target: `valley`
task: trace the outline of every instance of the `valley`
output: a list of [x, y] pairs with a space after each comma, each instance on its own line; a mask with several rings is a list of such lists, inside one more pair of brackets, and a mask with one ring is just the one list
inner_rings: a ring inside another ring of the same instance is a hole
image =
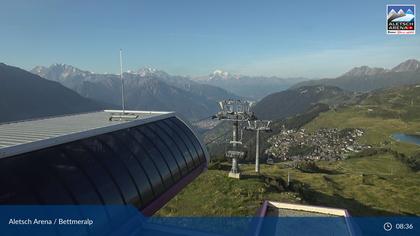
[[[373, 91], [367, 94], [357, 103], [338, 106], [320, 113], [295, 128], [301, 128], [310, 133], [319, 134], [320, 130], [329, 135], [353, 130], [355, 138], [360, 146], [360, 150], [348, 150], [344, 158], [321, 160], [315, 159], [308, 161], [303, 158], [297, 158], [291, 163], [288, 157], [285, 161], [277, 160], [271, 165], [265, 164], [261, 165], [261, 174], [257, 175], [253, 170], [252, 160], [243, 160], [240, 166], [245, 177], [240, 181], [233, 181], [226, 176], [231, 164], [220, 158], [214, 160], [209, 170], [159, 212], [160, 215], [251, 215], [255, 214], [263, 199], [294, 203], [303, 203], [348, 209], [353, 216], [406, 215], [420, 215], [420, 203], [417, 196], [420, 191], [420, 146], [404, 142], [399, 142], [391, 137], [395, 132], [412, 133], [420, 130], [420, 86], [413, 85]], [[203, 193], [205, 205], [191, 207], [178, 207], [188, 205], [185, 201], [198, 192]], [[274, 133], [264, 137], [269, 140], [281, 136], [282, 126], [294, 118], [273, 122]], [[265, 145], [266, 151], [281, 152], [275, 141]], [[240, 208], [234, 204], [237, 198], [243, 201]], [[230, 138], [225, 137], [219, 140], [222, 143]], [[286, 184], [290, 177], [290, 185]], [[252, 186], [252, 190], [246, 188]], [[251, 145], [248, 150], [252, 151]]]

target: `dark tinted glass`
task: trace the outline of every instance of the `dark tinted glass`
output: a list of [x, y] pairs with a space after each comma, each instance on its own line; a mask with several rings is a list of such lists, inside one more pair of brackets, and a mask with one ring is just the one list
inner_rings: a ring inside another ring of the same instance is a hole
[[90, 152], [80, 145], [78, 142], [65, 145], [64, 149], [67, 156], [73, 160], [76, 163], [81, 166], [90, 180], [94, 184], [95, 188], [99, 193], [105, 205], [106, 204], [123, 204], [122, 198], [115, 183], [107, 172], [103, 167]]
[[162, 155], [169, 167], [174, 181], [178, 181], [180, 179], [181, 175], [181, 169], [180, 169], [178, 161], [172, 149], [176, 149], [176, 147], [170, 144], [168, 138], [163, 131], [152, 123], [151, 124], [147, 124], [144, 129], [146, 133], [145, 133], [153, 142], [157, 148], [158, 150]]
[[190, 141], [188, 140], [186, 135], [172, 122], [168, 119], [166, 119], [158, 123], [165, 126], [169, 129], [166, 129], [178, 144], [179, 147], [181, 147], [182, 152], [184, 155], [185, 159], [187, 162], [187, 166], [189, 171], [193, 170], [195, 167], [194, 160], [193, 156], [194, 157], [198, 156], [197, 152], [196, 152], [194, 147]]
[[105, 134], [94, 138], [83, 141], [83, 145], [94, 155], [96, 159], [103, 167], [108, 172], [110, 176], [116, 184], [120, 193], [122, 194], [125, 203], [134, 205], [139, 206], [138, 195], [136, 188], [133, 181], [128, 172], [128, 170], [124, 164], [119, 158], [119, 154], [114, 151], [108, 144], [109, 143], [114, 149], [117, 146], [111, 134]]
[[136, 132], [137, 130], [142, 138], [141, 142], [144, 146], [149, 155], [152, 159], [156, 165], [162, 177], [164, 183], [167, 188], [171, 186], [173, 182], [172, 176], [168, 165], [154, 143], [149, 137], [145, 135], [145, 130], [148, 134], [149, 133], [145, 128], [144, 126], [138, 126], [140, 127], [136, 127]]
[[[90, 138], [88, 139], [82, 140], [67, 144], [63, 149], [70, 159], [75, 162], [86, 175], [93, 186], [93, 188], [101, 198], [102, 204], [125, 204], [124, 199], [118, 182], [113, 177], [103, 160], [97, 157], [88, 144], [95, 144], [95, 146], [96, 150], [103, 148], [96, 144], [99, 143], [95, 138]], [[125, 209], [119, 209], [119, 211], [113, 210], [111, 213], [106, 211], [111, 222], [116, 224], [123, 221], [122, 216], [126, 215]]]
[[118, 155], [125, 163], [136, 184], [138, 190], [140, 194], [143, 205], [149, 202], [154, 198], [153, 189], [150, 179], [146, 174], [147, 173], [144, 168], [141, 164], [139, 160], [132, 151], [137, 146], [138, 146], [136, 142], [133, 137], [129, 135], [129, 128], [128, 130], [124, 130], [116, 132], [112, 134], [117, 141], [119, 146]]
[[[34, 179], [32, 184], [38, 189], [40, 197], [43, 199], [45, 204], [78, 204], [76, 195], [81, 193], [73, 193], [70, 188], [67, 184], [65, 180], [58, 174], [57, 170], [53, 168], [49, 160], [56, 158], [57, 156], [64, 155], [60, 150], [60, 146], [48, 149], [40, 150], [38, 155], [32, 155], [31, 157], [34, 161], [34, 163], [26, 163], [26, 165], [32, 166], [32, 168], [37, 170], [38, 178]], [[98, 211], [96, 217], [96, 222], [99, 224], [103, 224], [108, 222], [114, 222], [115, 219], [112, 220], [104, 208], [102, 211]], [[42, 185], [38, 185], [34, 182], [44, 183]], [[80, 212], [81, 217], [83, 217], [83, 212]], [[41, 164], [37, 166], [36, 162]], [[103, 202], [103, 199], [100, 200]], [[97, 191], [94, 192], [98, 193]]]
[[175, 147], [176, 148], [172, 148], [174, 153], [176, 156], [181, 169], [181, 175], [183, 176], [187, 174], [190, 169], [191, 171], [193, 166], [189, 167], [188, 162], [191, 161], [191, 156], [186, 146], [183, 142], [181, 138], [165, 123], [161, 121], [156, 123], [156, 124], [165, 134], [164, 136], [166, 141], [171, 147]]
[[54, 149], [56, 148], [50, 148], [31, 153], [31, 154], [25, 157], [24, 162], [21, 166], [17, 171], [19, 176], [26, 177], [25, 181], [37, 194], [45, 204], [77, 204], [75, 198], [55, 170], [49, 166], [47, 161], [47, 156], [53, 158], [61, 154]]
[[199, 156], [199, 159], [201, 163], [206, 162], [205, 155], [204, 157], [204, 152], [198, 140], [194, 134], [183, 122], [176, 118], [170, 118], [175, 124], [183, 130], [188, 137], [190, 141], [191, 142], [192, 142]]
[[[99, 195], [95, 186], [88, 177], [83, 169], [73, 161], [68, 158], [66, 154], [67, 148], [63, 148], [64, 154], [59, 148], [57, 151], [57, 155], [48, 155], [44, 156], [45, 160], [63, 181], [65, 186], [67, 186], [76, 200], [79, 204], [103, 204], [103, 201]], [[76, 151], [80, 149], [80, 147], [75, 147]]]
[[179, 135], [187, 147], [189, 152], [190, 153], [192, 158], [191, 159], [189, 165], [190, 163], [193, 167], [194, 168], [198, 166], [199, 165], [198, 158], [198, 154], [194, 146], [188, 138], [184, 131], [173, 122], [169, 119], [167, 119], [163, 121], [170, 126], [174, 131], [177, 135]]
[[5, 158], [1, 160], [0, 169], [0, 204], [41, 204], [41, 202], [36, 194], [21, 177], [19, 171], [25, 166], [23, 162], [28, 155], [21, 155], [15, 157], [9, 158]]
[[[121, 189], [125, 192], [127, 203], [131, 204], [137, 207], [141, 207], [142, 203], [141, 195], [133, 173], [133, 167], [138, 167], [138, 164], [135, 159], [125, 145], [128, 140], [125, 140], [125, 137], [120, 135], [121, 131], [117, 131], [109, 134], [105, 134], [98, 137], [98, 138], [106, 147], [111, 149], [112, 151], [111, 155], [117, 159], [121, 162], [123, 167], [122, 169], [125, 173], [130, 179], [130, 181], [124, 184], [129, 185]], [[147, 184], [147, 179], [143, 177], [143, 181]], [[135, 169], [135, 171], [139, 171], [140, 168]], [[110, 168], [114, 169], [112, 166]]]
[[162, 193], [165, 189], [165, 184], [162, 179], [161, 175], [158, 170], [152, 158], [146, 150], [146, 148], [143, 142], [144, 136], [139, 133], [134, 127], [129, 130], [129, 135], [133, 137], [136, 142], [136, 145], [130, 145], [129, 147], [132, 153], [133, 153], [145, 170], [148, 177], [153, 187], [154, 194], [157, 195]]

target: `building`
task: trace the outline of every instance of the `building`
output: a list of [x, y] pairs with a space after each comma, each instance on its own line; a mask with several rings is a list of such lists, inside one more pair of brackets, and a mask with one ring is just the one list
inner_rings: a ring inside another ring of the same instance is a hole
[[107, 205], [132, 204], [146, 215], [151, 215], [159, 209], [206, 168], [209, 157], [205, 147], [187, 123], [171, 112], [152, 112], [128, 111], [130, 115], [121, 119], [110, 119], [115, 110], [64, 116], [10, 123], [0, 124], [0, 205], [16, 204], [25, 205]]
[[261, 217], [261, 221], [256, 228], [257, 235], [266, 235], [267, 231], [274, 235], [349, 235], [354, 235], [354, 230], [352, 222], [350, 220], [350, 215], [346, 209], [333, 208], [309, 205], [295, 204], [270, 201], [266, 200], [257, 213], [257, 217]]

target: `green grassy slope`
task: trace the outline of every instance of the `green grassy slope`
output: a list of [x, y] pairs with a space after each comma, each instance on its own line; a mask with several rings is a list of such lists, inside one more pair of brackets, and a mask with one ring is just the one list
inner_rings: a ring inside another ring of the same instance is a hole
[[[273, 165], [262, 165], [260, 177], [253, 175], [253, 164], [245, 164], [241, 166], [246, 178], [239, 181], [227, 178], [228, 165], [223, 165], [216, 169], [210, 170], [198, 178], [158, 212], [158, 215], [198, 216], [219, 215], [223, 216], [238, 215], [254, 215], [263, 200], [267, 200], [290, 202], [299, 202], [316, 205], [343, 208], [348, 209], [352, 215], [364, 216], [381, 215], [420, 215], [420, 172], [416, 172], [394, 156], [392, 152], [387, 151], [372, 155], [359, 155], [340, 161], [333, 162], [321, 161], [315, 162], [320, 169], [319, 173], [306, 173], [296, 169], [288, 167], [284, 162]], [[415, 133], [420, 132], [420, 88], [414, 86], [374, 92], [370, 94], [359, 104], [331, 110], [321, 114], [305, 126], [310, 132], [320, 128], [363, 128], [366, 132], [359, 142], [398, 152], [410, 156], [420, 151], [420, 146], [395, 141], [389, 136], [395, 132], [406, 133]], [[277, 186], [286, 179], [289, 172], [293, 181], [290, 189], [282, 189]]]
[[420, 199], [417, 197], [420, 192], [420, 174], [412, 171], [405, 165], [390, 155], [378, 155], [369, 157], [352, 158], [341, 161], [333, 162], [317, 162], [318, 166], [322, 169], [324, 173], [304, 173], [295, 169], [280, 169], [276, 171], [268, 170], [273, 174], [286, 178], [288, 170], [290, 173], [292, 181], [296, 181], [305, 185], [305, 189], [303, 192], [303, 197], [305, 201], [311, 204], [342, 208], [348, 209], [352, 215], [366, 216], [377, 215], [420, 215]]
[[262, 176], [258, 176], [254, 174], [252, 165], [242, 165], [242, 169], [245, 177], [239, 181], [235, 179], [228, 178], [227, 174], [230, 167], [228, 164], [224, 164], [220, 169], [211, 169], [201, 175], [176, 196], [163, 208], [156, 214], [160, 216], [254, 216], [264, 200], [269, 199], [275, 199], [280, 201], [295, 202], [299, 202], [300, 200], [295, 193], [291, 193], [277, 190], [273, 179], [271, 182], [267, 180]]
[[[417, 195], [420, 191], [420, 174], [412, 171], [405, 165], [389, 155], [379, 155], [370, 157], [352, 158], [343, 161], [333, 162], [322, 161], [317, 163], [323, 173], [305, 173], [299, 170], [287, 167], [282, 162], [272, 166], [263, 164], [261, 168], [261, 177], [253, 173], [254, 166], [250, 164], [241, 165], [245, 178], [239, 181], [227, 177], [227, 170], [209, 170], [194, 181], [156, 214], [160, 216], [254, 216], [264, 200], [309, 204], [349, 209], [350, 214], [360, 216], [385, 215], [420, 215], [420, 200]], [[292, 184], [303, 187], [292, 189], [283, 189], [274, 179], [286, 180], [289, 172]]]
[[312, 131], [321, 128], [362, 128], [367, 131], [360, 141], [363, 143], [370, 144], [374, 146], [387, 147], [410, 156], [415, 152], [420, 151], [420, 146], [397, 142], [389, 136], [396, 132], [405, 133], [416, 133], [420, 132], [420, 87], [412, 86], [382, 91], [373, 93], [358, 105], [348, 107], [344, 107], [321, 114], [311, 122], [304, 127]]

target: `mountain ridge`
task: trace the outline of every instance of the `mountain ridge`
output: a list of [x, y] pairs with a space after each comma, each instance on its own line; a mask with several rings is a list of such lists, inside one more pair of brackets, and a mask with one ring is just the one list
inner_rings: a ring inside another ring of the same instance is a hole
[[47, 80], [39, 76], [26, 71], [20, 68], [0, 63], [0, 81], [2, 85], [0, 87], [0, 112], [1, 110], [0, 122], [5, 122], [30, 119], [51, 116], [61, 115], [94, 111], [104, 109], [105, 105], [101, 103], [82, 97], [75, 92], [63, 86], [57, 82]]
[[[178, 76], [172, 76], [163, 71], [150, 68], [142, 68], [133, 72], [123, 72], [124, 83], [126, 90], [126, 104], [129, 109], [151, 109], [176, 111], [180, 113], [191, 120], [201, 119], [209, 116], [218, 111], [217, 101], [230, 98], [239, 98], [238, 96], [221, 88], [196, 82], [186, 77]], [[50, 80], [59, 82], [65, 86], [75, 91], [85, 97], [105, 102], [119, 106], [121, 103], [121, 84], [120, 75], [112, 74], [102, 74], [94, 73], [79, 69], [70, 65], [60, 64], [54, 64], [48, 67], [37, 66], [31, 71]], [[167, 98], [163, 101], [161, 97]], [[143, 96], [148, 93], [148, 97]], [[151, 82], [155, 80], [160, 82]]]
[[290, 88], [295, 89], [304, 86], [324, 85], [335, 86], [350, 91], [366, 92], [377, 89], [388, 88], [397, 86], [417, 84], [420, 83], [420, 62], [415, 59], [410, 59], [400, 63], [391, 69], [377, 68], [373, 68], [366, 66], [357, 67], [353, 68], [339, 77], [314, 80], [309, 80], [297, 83]]

